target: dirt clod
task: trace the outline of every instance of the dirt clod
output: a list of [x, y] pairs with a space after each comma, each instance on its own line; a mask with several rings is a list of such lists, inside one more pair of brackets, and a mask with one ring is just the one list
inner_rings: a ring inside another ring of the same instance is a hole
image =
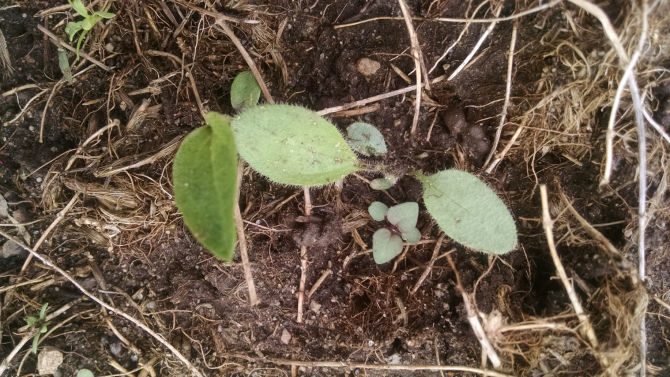
[[380, 63], [371, 59], [365, 57], [358, 60], [357, 64], [357, 68], [359, 72], [365, 76], [371, 76], [375, 74], [381, 67]]
[[63, 354], [59, 349], [50, 346], [46, 346], [41, 350], [39, 352], [37, 365], [39, 374], [44, 375], [54, 374], [58, 368], [63, 362]]

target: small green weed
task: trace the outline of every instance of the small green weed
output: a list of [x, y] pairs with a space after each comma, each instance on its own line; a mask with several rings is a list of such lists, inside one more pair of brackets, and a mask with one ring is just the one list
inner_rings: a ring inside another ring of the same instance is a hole
[[42, 307], [40, 311], [39, 318], [33, 317], [28, 317], [26, 320], [28, 325], [35, 329], [39, 328], [39, 332], [34, 336], [32, 344], [32, 350], [36, 355], [39, 339], [42, 334], [47, 332], [47, 325], [49, 324], [46, 320], [46, 310], [49, 303], [45, 303]]
[[84, 18], [84, 20], [76, 22], [68, 22], [64, 31], [70, 36], [70, 42], [72, 42], [75, 35], [81, 31], [76, 48], [77, 61], [79, 58], [79, 52], [81, 44], [87, 34], [97, 23], [103, 19], [112, 19], [116, 14], [108, 12], [109, 7], [111, 3], [104, 9], [90, 14], [88, 12], [81, 0], [76, 0], [72, 1], [70, 0], [69, 3], [76, 12]]
[[374, 202], [369, 206], [368, 211], [372, 218], [377, 221], [387, 221], [389, 225], [376, 231], [373, 236], [373, 258], [377, 264], [382, 264], [389, 261], [402, 252], [403, 240], [409, 243], [414, 244], [418, 243], [422, 235], [416, 227], [419, 211], [419, 207], [417, 203], [413, 202], [403, 203], [390, 208], [381, 202]]

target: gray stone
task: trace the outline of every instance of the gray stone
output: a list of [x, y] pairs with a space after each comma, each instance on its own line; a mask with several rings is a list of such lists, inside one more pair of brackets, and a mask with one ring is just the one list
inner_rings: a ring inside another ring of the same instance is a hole
[[16, 243], [14, 241], [8, 240], [3, 246], [0, 253], [0, 257], [4, 258], [8, 258], [14, 256], [22, 256], [27, 254], [28, 252]]
[[292, 336], [291, 335], [286, 329], [283, 329], [281, 337], [281, 341], [285, 344], [289, 344], [290, 341]]
[[368, 58], [361, 58], [357, 63], [357, 68], [359, 72], [365, 76], [372, 76], [378, 71], [381, 66], [379, 62], [372, 60]]

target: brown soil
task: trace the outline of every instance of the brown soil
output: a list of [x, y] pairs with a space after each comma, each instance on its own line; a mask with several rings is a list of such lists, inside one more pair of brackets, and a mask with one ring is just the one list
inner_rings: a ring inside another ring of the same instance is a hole
[[[346, 178], [341, 194], [333, 187], [312, 189], [313, 222], [301, 222], [305, 203], [300, 189], [276, 185], [247, 168], [240, 197], [249, 245], [252, 270], [261, 305], [250, 307], [239, 254], [231, 264], [216, 260], [189, 234], [172, 200], [170, 172], [173, 154], [106, 180], [93, 174], [125, 157], [122, 167], [163, 149], [167, 143], [203, 124], [187, 77], [180, 81], [181, 67], [167, 57], [147, 55], [148, 50], [166, 51], [190, 64], [197, 44], [193, 74], [200, 97], [209, 109], [231, 114], [229, 88], [234, 76], [248, 66], [226, 36], [208, 27], [211, 21], [193, 12], [179, 37], [171, 35], [175, 27], [157, 0], [143, 4], [117, 0], [103, 45], [113, 43], [116, 55], [99, 48], [93, 53], [114, 71], [94, 68], [58, 90], [46, 111], [43, 143], [38, 142], [42, 113], [51, 90], [42, 95], [18, 121], [2, 127], [2, 192], [14, 217], [25, 223], [34, 243], [73, 194], [73, 181], [131, 193], [135, 207], [110, 209], [88, 191], [39, 250], [102, 298], [148, 324], [208, 375], [289, 375], [290, 367], [273, 365], [266, 358], [436, 365], [436, 349], [440, 364], [479, 367], [482, 350], [469, 324], [454, 272], [443, 257], [416, 293], [410, 293], [433, 254], [434, 242], [442, 233], [422, 206], [417, 227], [428, 242], [411, 248], [402, 262], [376, 265], [370, 253], [362, 253], [355, 235], [369, 248], [377, 225], [365, 211], [371, 202], [421, 202], [421, 184], [407, 175], [385, 194], [352, 175]], [[453, 80], [434, 84], [429, 97], [440, 106], [423, 106], [415, 138], [410, 138], [415, 92], [382, 100], [378, 111], [353, 117], [330, 117], [341, 130], [354, 121], [370, 122], [384, 134], [390, 152], [382, 161], [401, 175], [412, 168], [431, 173], [452, 167], [477, 173], [507, 203], [517, 222], [520, 247], [496, 260], [446, 239], [441, 252], [450, 250], [464, 288], [475, 295], [479, 312], [500, 311], [508, 324], [543, 319], [577, 328], [569, 299], [556, 275], [542, 227], [539, 184], [547, 183], [555, 193], [560, 186], [581, 215], [617, 247], [636, 263], [637, 183], [631, 184], [638, 161], [620, 146], [610, 190], [599, 189], [609, 108], [598, 108], [591, 132], [582, 139], [591, 149], [576, 165], [557, 147], [543, 152], [530, 136], [489, 175], [481, 171], [497, 127], [505, 95], [507, 57], [514, 22], [499, 23], [476, 55], [483, 54]], [[391, 63], [414, 79], [409, 36], [402, 20], [382, 20], [336, 29], [335, 25], [376, 17], [401, 14], [397, 2], [376, 0], [361, 14], [367, 2], [338, 0], [331, 2], [272, 1], [254, 6], [216, 6], [217, 10], [237, 17], [258, 19], [273, 35], [261, 39], [254, 24], [240, 24], [235, 33], [254, 57], [275, 100], [319, 110], [408, 86], [391, 68]], [[156, 341], [129, 322], [114, 316], [107, 317], [133, 346], [142, 351], [139, 357], [110, 329], [95, 303], [84, 300], [51, 322], [51, 326], [76, 313], [82, 313], [41, 343], [59, 348], [65, 357], [61, 370], [67, 377], [84, 367], [99, 375], [119, 373], [107, 363], [110, 357], [129, 371], [157, 355], [156, 374], [177, 375], [188, 373], [182, 364]], [[556, 240], [573, 231], [557, 248], [569, 275], [582, 282], [576, 289], [605, 348], [618, 341], [610, 337], [616, 321], [603, 307], [604, 286], [634, 293], [629, 271], [612, 261], [573, 221], [557, 222]], [[32, 82], [43, 88], [61, 78], [56, 49], [37, 28], [38, 23], [51, 29], [66, 16], [63, 12], [36, 19], [33, 14], [63, 3], [56, 1], [29, 1], [0, 12], [0, 23], [16, 72], [2, 76], [1, 93]], [[522, 114], [548, 94], [537, 90], [537, 83], [552, 72], [551, 84], [558, 87], [573, 79], [569, 69], [538, 40], [570, 26], [562, 14], [567, 4], [520, 18], [509, 119]], [[554, 376], [597, 375], [602, 368], [575, 331], [546, 331], [506, 338], [497, 343], [509, 373], [527, 376], [550, 375], [543, 368], [555, 369]], [[21, 337], [16, 331], [47, 302], [53, 310], [81, 297], [79, 290], [34, 261], [21, 278], [23, 282], [47, 274], [58, 280], [34, 291], [31, 284], [3, 294], [0, 359], [4, 359]], [[62, 174], [72, 151], [110, 119], [119, 119], [123, 128], [132, 117], [133, 108], [144, 101], [163, 106], [112, 154], [103, 149], [105, 141], [85, 152], [98, 160], [77, 160], [68, 173]], [[667, 254], [669, 212], [658, 210], [647, 228], [649, 294], [664, 298], [670, 279]], [[653, 300], [647, 309], [648, 361], [659, 376], [670, 373], [666, 312]], [[428, 69], [459, 36], [462, 24], [414, 21]], [[300, 270], [299, 245], [308, 243], [307, 289], [329, 268], [332, 272], [305, 305], [305, 323], [296, 323]], [[488, 24], [474, 24], [430, 77], [449, 74], [466, 58]], [[416, 17], [460, 17], [480, 4], [462, 1], [409, 2]], [[314, 376], [384, 375], [388, 376], [435, 375], [439, 372], [353, 370], [302, 367], [297, 375]], [[1, 122], [12, 120], [40, 88], [0, 98]], [[0, 285], [15, 284], [26, 254], [1, 259]], [[355, 64], [363, 56], [379, 62], [382, 67], [370, 78], [359, 74]], [[127, 96], [171, 72], [179, 72], [158, 92]], [[463, 130], [448, 127], [442, 115], [457, 108], [467, 120]], [[599, 34], [597, 42], [578, 41], [582, 50], [595, 53], [607, 41]], [[655, 92], [661, 111], [670, 96], [667, 80]], [[167, 1], [169, 11], [179, 24], [189, 9]], [[630, 8], [621, 4], [606, 8], [612, 20], [620, 20]], [[666, 188], [661, 175], [650, 178], [650, 198]], [[36, 356], [27, 355], [21, 374], [36, 373]], [[505, 2], [501, 17], [532, 7]], [[286, 77], [275, 55], [261, 49], [273, 45], [285, 60]], [[117, 227], [120, 232], [110, 241], [111, 228], [85, 223], [86, 218]], [[286, 19], [280, 44], [262, 43], [272, 38]], [[9, 374], [15, 375], [28, 346], [12, 362]], [[106, 291], [91, 273], [89, 265], [99, 266]], [[144, 53], [138, 55], [133, 28]], [[668, 129], [663, 112], [654, 115]], [[291, 336], [287, 344], [281, 340], [286, 330]], [[159, 33], [147, 21], [150, 13]]]

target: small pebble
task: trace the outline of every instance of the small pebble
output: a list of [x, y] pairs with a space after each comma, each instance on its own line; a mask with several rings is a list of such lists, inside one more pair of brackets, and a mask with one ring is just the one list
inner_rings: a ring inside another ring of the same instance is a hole
[[359, 72], [365, 76], [371, 76], [375, 74], [379, 69], [381, 67], [380, 63], [375, 61], [368, 58], [361, 58], [357, 63], [357, 68]]
[[446, 125], [453, 135], [459, 134], [467, 127], [467, 123], [465, 115], [461, 108], [453, 108], [446, 111], [443, 117], [444, 124]]

